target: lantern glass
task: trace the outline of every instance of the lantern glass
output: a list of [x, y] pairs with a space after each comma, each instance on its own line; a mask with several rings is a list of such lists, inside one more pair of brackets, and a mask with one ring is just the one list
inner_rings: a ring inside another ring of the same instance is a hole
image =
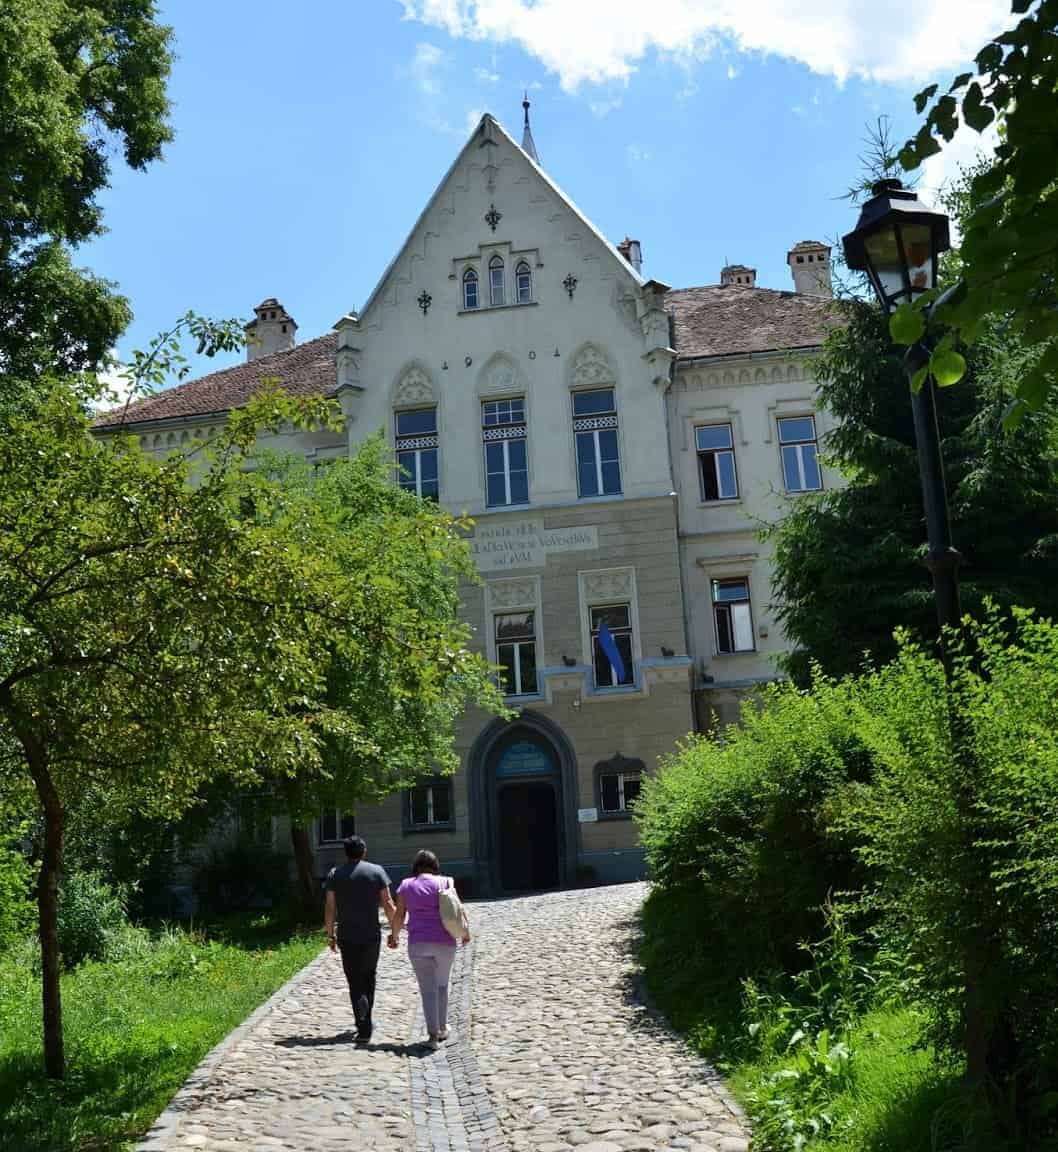
[[904, 264], [895, 227], [889, 226], [880, 229], [864, 238], [864, 247], [867, 260], [867, 268], [879, 297], [884, 300], [886, 306], [891, 312], [905, 297], [907, 288], [904, 276]]
[[916, 298], [933, 287], [935, 282], [935, 261], [933, 255], [932, 235], [928, 225], [921, 223], [906, 223], [901, 226], [901, 237], [906, 258], [911, 299]]

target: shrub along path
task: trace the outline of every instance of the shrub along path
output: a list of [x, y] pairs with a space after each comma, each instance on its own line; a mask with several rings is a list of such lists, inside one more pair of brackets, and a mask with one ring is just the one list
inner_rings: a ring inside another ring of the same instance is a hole
[[749, 1140], [739, 1112], [714, 1071], [641, 1003], [634, 952], [637, 914], [646, 886], [627, 885], [478, 904], [471, 908], [474, 942], [457, 957], [451, 992], [451, 1040], [435, 1053], [416, 1042], [424, 1035], [417, 994], [404, 948], [397, 954], [382, 949], [374, 1040], [363, 1048], [352, 1043], [352, 1018], [340, 965], [329, 953], [319, 957], [204, 1062], [140, 1147], [143, 1152], [250, 1150], [262, 1152], [311, 1148], [320, 1152], [366, 1146], [377, 1152], [570, 1152], [745, 1152]]

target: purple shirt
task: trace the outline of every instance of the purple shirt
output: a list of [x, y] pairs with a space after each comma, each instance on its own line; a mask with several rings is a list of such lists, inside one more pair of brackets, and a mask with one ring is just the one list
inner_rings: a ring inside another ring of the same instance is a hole
[[422, 942], [455, 946], [455, 942], [444, 926], [440, 917], [438, 894], [449, 882], [429, 873], [423, 873], [418, 876], [404, 879], [398, 889], [398, 895], [403, 897], [408, 913], [408, 943], [418, 943]]

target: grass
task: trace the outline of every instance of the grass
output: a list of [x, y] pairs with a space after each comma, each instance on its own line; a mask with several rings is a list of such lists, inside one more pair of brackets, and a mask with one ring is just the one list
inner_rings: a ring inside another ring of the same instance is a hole
[[[730, 1089], [751, 1117], [761, 1121], [766, 1113], [762, 1099], [790, 1099], [795, 1117], [826, 1114], [831, 1123], [824, 1135], [806, 1141], [803, 1152], [932, 1152], [949, 1146], [938, 1129], [938, 1119], [951, 1111], [960, 1094], [958, 1070], [939, 1064], [931, 1050], [920, 1043], [923, 1019], [913, 1007], [890, 1002], [870, 1006], [853, 1024], [843, 1039], [852, 1053], [843, 1073], [828, 1083], [827, 1075], [815, 1078], [829, 1097], [822, 1103], [806, 1104], [789, 1076], [796, 1069], [804, 1082], [806, 1068], [787, 1047], [787, 1038], [801, 1019], [800, 1011], [773, 993], [764, 1032], [773, 1029], [778, 1042], [761, 1044], [749, 1040], [749, 1026], [741, 982], [733, 976], [723, 941], [708, 940], [695, 928], [694, 893], [654, 892], [644, 907], [641, 958], [652, 997], [676, 1028], [728, 1078]], [[795, 1147], [789, 1138], [769, 1142], [760, 1123], [755, 1148], [762, 1152]], [[790, 1023], [783, 1032], [775, 1020], [788, 1010]]]
[[29, 947], [0, 956], [0, 1151], [5, 1152], [120, 1152], [143, 1134], [204, 1055], [288, 978], [318, 953], [322, 944], [319, 932], [309, 935], [259, 916], [229, 922], [208, 932], [167, 929], [153, 936], [130, 928], [113, 961], [87, 963], [62, 978], [67, 1074], [63, 1083], [48, 1082], [42, 1072], [39, 976]]

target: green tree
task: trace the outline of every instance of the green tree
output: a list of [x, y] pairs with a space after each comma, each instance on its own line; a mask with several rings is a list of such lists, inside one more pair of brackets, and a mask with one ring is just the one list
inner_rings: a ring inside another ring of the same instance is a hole
[[[926, 535], [911, 410], [901, 358], [890, 342], [884, 317], [875, 306], [853, 301], [843, 306], [847, 324], [829, 335], [820, 364], [820, 399], [839, 421], [823, 448], [848, 481], [847, 486], [792, 502], [784, 518], [770, 530], [775, 547], [775, 591], [785, 629], [798, 648], [788, 663], [799, 680], [813, 659], [834, 676], [857, 669], [866, 653], [878, 664], [895, 656], [894, 630], [902, 625], [923, 638], [937, 634], [932, 588], [925, 565]], [[1023, 348], [1007, 326], [994, 321], [966, 354], [969, 366], [965, 386], [938, 393], [938, 412], [955, 542], [965, 559], [960, 571], [964, 610], [978, 615], [986, 595], [1002, 605], [1029, 605], [1050, 616], [1058, 614], [1058, 415], [1053, 409], [1029, 413], [1017, 428], [1000, 432], [1000, 418], [1037, 353]]]
[[[322, 694], [326, 670], [317, 655], [346, 624], [343, 581], [330, 558], [242, 515], [245, 499], [260, 499], [266, 482], [244, 468], [260, 428], [322, 417], [325, 404], [269, 393], [230, 417], [227, 429], [212, 448], [161, 462], [141, 453], [129, 437], [103, 442], [86, 426], [85, 393], [63, 382], [40, 388], [32, 402], [0, 413], [0, 740], [18, 746], [18, 782], [32, 783], [45, 828], [37, 894], [41, 946], [46, 1070], [55, 1078], [64, 1070], [56, 912], [66, 813], [73, 797], [91, 789], [99, 796], [101, 820], [135, 812], [174, 818], [193, 800], [201, 783], [222, 771], [236, 779], [254, 779], [262, 762], [302, 764], [317, 757], [321, 736], [306, 707], [288, 708], [290, 698]], [[380, 635], [364, 635], [363, 643], [382, 643]]]
[[171, 136], [165, 87], [169, 72], [171, 31], [157, 22], [154, 0], [23, 0], [0, 7], [0, 317], [0, 400], [15, 393], [45, 370], [61, 374], [97, 369], [129, 321], [130, 309], [111, 284], [73, 266], [70, 250], [103, 231], [99, 194], [108, 184], [112, 154], [119, 149], [128, 165], [139, 170], [158, 157]]
[[[1017, 419], [1026, 408], [1041, 408], [1053, 390], [1058, 373], [1058, 53], [1058, 0], [1013, 0], [1012, 13], [1023, 18], [987, 44], [976, 56], [974, 71], [957, 75], [946, 92], [938, 97], [939, 85], [931, 85], [915, 97], [919, 114], [931, 104], [924, 124], [899, 154], [904, 169], [914, 169], [955, 137], [955, 132], [999, 127], [1000, 139], [992, 160], [973, 175], [970, 188], [973, 210], [961, 221], [963, 275], [937, 303], [932, 321], [948, 330], [948, 338], [970, 343], [987, 336], [993, 316], [1001, 315], [1022, 343], [1039, 354], [1026, 364], [1007, 415]], [[924, 297], [917, 305], [924, 309], [933, 301]], [[915, 329], [912, 325], [906, 342], [913, 342]]]
[[[453, 772], [459, 761], [452, 748], [455, 719], [470, 704], [503, 714], [503, 701], [483, 657], [470, 651], [471, 629], [459, 621], [460, 583], [478, 580], [464, 537], [467, 523], [393, 484], [393, 461], [381, 435], [363, 444], [354, 458], [337, 460], [316, 471], [302, 459], [276, 461], [271, 466], [284, 494], [283, 504], [266, 510], [274, 523], [289, 519], [303, 527], [311, 524], [313, 549], [327, 554], [347, 579], [351, 596], [342, 609], [356, 625], [331, 643], [324, 701], [330, 722], [321, 761], [293, 772], [280, 763], [273, 770], [279, 802], [289, 818], [301, 897], [307, 908], [319, 901], [310, 836], [311, 821], [327, 807], [352, 811], [358, 803], [377, 800], [430, 774]], [[364, 645], [360, 636], [383, 636], [382, 643]]]

